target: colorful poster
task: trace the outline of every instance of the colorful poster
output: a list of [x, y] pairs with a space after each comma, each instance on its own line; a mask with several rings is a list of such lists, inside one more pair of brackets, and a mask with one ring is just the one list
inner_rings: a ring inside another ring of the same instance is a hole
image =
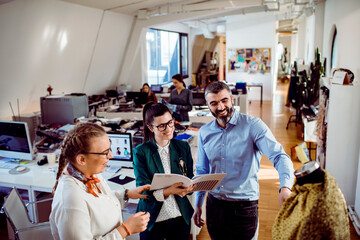
[[229, 72], [247, 72], [250, 74], [262, 73], [263, 74], [271, 71], [271, 48], [237, 48], [235, 49], [228, 49], [229, 57]]

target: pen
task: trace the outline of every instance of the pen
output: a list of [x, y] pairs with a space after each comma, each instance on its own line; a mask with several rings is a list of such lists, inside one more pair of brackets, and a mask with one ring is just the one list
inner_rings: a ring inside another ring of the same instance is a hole
[[123, 167], [119, 167], [118, 171], [117, 169], [116, 172], [115, 171], [114, 175], [118, 173], [122, 168]]

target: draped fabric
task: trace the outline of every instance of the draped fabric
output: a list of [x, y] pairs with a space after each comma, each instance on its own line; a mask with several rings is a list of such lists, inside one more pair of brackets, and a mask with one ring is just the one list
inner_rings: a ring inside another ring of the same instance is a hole
[[343, 240], [350, 239], [350, 234], [348, 214], [344, 197], [339, 188], [334, 178], [324, 170], [325, 173], [324, 182], [318, 183], [309, 183], [301, 186], [296, 183], [292, 189], [292, 194], [286, 199], [275, 220], [272, 231], [272, 239], [339, 239]]

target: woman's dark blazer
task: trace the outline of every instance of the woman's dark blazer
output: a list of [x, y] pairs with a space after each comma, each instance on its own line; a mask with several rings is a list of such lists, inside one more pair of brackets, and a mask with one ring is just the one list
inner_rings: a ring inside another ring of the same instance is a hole
[[[164, 173], [164, 169], [158, 152], [158, 148], [154, 140], [150, 140], [140, 145], [133, 149], [134, 159], [133, 163], [136, 180], [136, 186], [141, 186], [147, 184], [151, 184], [153, 177], [155, 173]], [[187, 169], [187, 177], [192, 178], [193, 176], [193, 161], [190, 147], [188, 143], [177, 139], [171, 139], [169, 148], [171, 167], [171, 173], [182, 174], [179, 167], [179, 162], [181, 158], [184, 161]], [[148, 191], [144, 193], [148, 195], [148, 199], [140, 199], [137, 208], [137, 212], [142, 211], [150, 213], [150, 220], [148, 224], [148, 230], [151, 230], [157, 218], [163, 203], [156, 200], [153, 195], [153, 191]], [[194, 211], [187, 197], [181, 197], [177, 195], [174, 195], [182, 215], [186, 223], [190, 225], [192, 216]]]

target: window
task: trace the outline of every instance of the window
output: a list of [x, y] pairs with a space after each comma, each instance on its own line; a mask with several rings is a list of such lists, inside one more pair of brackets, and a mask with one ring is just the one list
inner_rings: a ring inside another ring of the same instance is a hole
[[146, 36], [147, 67], [147, 72], [148, 82], [150, 85], [155, 84], [164, 84], [168, 83], [172, 81], [171, 77], [176, 74], [181, 73], [184, 77], [188, 77], [188, 34], [167, 31], [154, 29], [148, 29]]

